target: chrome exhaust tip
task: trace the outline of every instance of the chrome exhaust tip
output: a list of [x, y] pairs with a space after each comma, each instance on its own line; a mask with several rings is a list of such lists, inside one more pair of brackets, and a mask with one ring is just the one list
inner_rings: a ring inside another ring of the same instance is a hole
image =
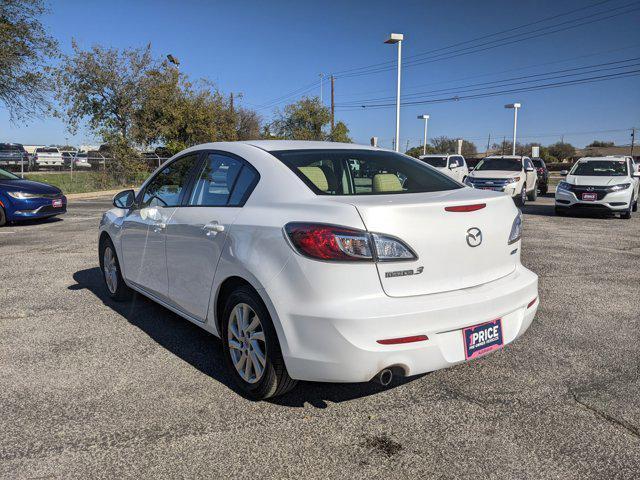
[[380, 385], [384, 386], [388, 386], [392, 382], [393, 378], [393, 372], [390, 368], [386, 368], [382, 370], [376, 375], [375, 379]]

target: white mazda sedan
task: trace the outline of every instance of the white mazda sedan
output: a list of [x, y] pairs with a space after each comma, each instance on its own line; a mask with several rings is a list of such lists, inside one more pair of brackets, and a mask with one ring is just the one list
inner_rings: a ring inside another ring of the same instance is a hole
[[521, 336], [532, 322], [538, 306], [537, 276], [520, 264], [522, 216], [509, 197], [501, 193], [468, 188], [418, 160], [394, 152], [350, 144], [290, 141], [250, 141], [199, 145], [177, 154], [151, 175], [136, 195], [132, 189], [114, 196], [114, 209], [105, 213], [100, 224], [99, 259], [109, 296], [124, 301], [135, 290], [221, 338], [226, 362], [239, 387], [251, 398], [261, 399], [287, 392], [299, 380], [331, 382], [363, 382], [375, 379], [386, 386], [394, 375], [409, 376], [424, 373], [476, 358], [496, 350]]

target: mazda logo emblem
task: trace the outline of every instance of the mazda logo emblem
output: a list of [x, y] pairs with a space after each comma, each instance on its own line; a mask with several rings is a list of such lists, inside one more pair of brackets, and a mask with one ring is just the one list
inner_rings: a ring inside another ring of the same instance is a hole
[[482, 233], [480, 229], [476, 227], [473, 227], [469, 229], [468, 228], [466, 238], [467, 244], [471, 247], [475, 247], [479, 246], [482, 242]]

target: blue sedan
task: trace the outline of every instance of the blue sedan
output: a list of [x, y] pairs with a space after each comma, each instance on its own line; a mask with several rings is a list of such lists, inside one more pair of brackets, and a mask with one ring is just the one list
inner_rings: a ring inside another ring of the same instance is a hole
[[21, 179], [17, 176], [0, 168], [0, 227], [9, 222], [15, 222], [32, 219], [40, 219], [62, 214], [66, 212], [67, 201], [61, 190], [56, 187], [47, 184]]

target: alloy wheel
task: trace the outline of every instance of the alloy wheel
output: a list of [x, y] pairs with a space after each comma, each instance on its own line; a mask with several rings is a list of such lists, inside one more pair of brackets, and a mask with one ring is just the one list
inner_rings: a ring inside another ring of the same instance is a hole
[[227, 339], [232, 362], [237, 372], [244, 381], [251, 384], [257, 383], [263, 376], [266, 366], [266, 344], [263, 326], [256, 312], [248, 305], [244, 303], [239, 303], [234, 307], [228, 320], [228, 330]]
[[115, 256], [111, 247], [107, 245], [104, 250], [103, 257], [103, 268], [105, 280], [108, 289], [110, 293], [115, 294], [117, 290], [118, 284], [117, 272], [117, 268]]

